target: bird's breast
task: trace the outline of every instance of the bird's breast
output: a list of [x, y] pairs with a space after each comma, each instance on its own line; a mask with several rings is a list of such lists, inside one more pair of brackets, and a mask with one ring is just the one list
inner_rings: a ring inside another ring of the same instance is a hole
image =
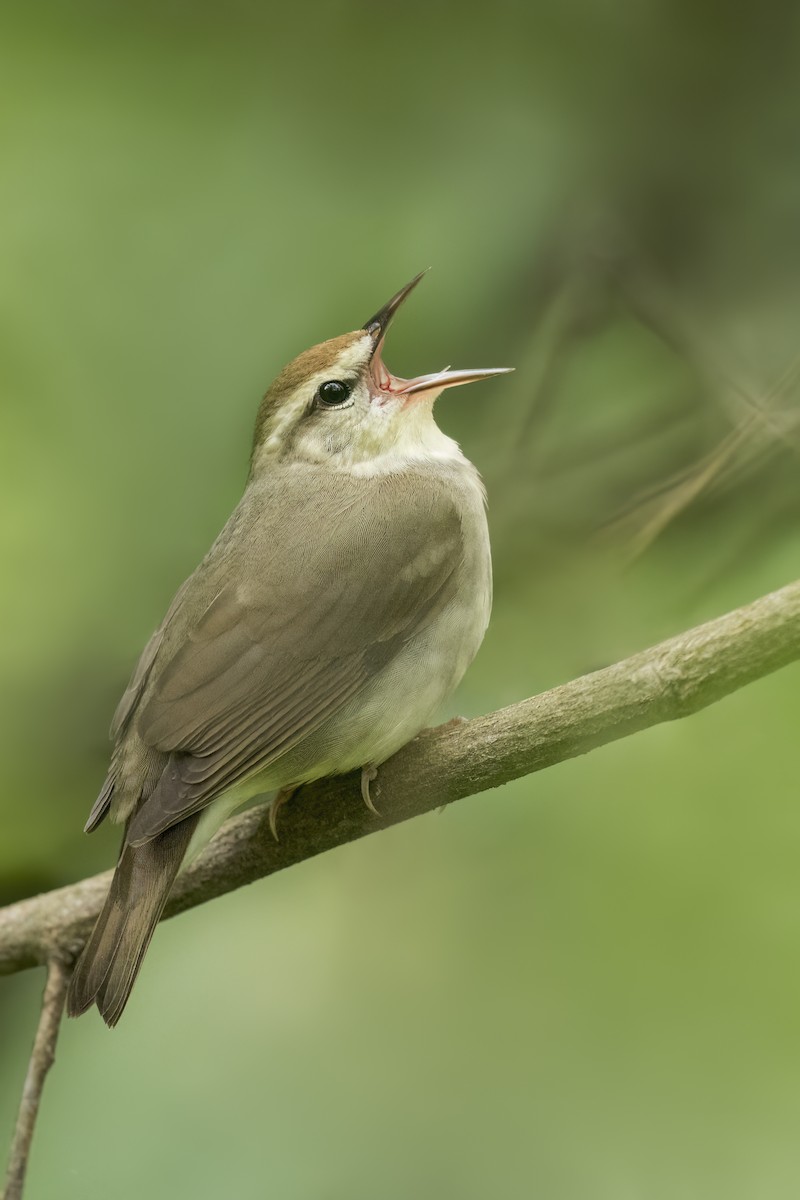
[[[346, 772], [368, 763], [380, 764], [436, 719], [439, 709], [456, 688], [480, 647], [489, 621], [492, 597], [492, 579], [490, 546], [482, 491], [473, 472], [464, 479], [459, 475], [454, 483], [454, 499], [460, 511], [460, 544], [447, 546], [433, 539], [401, 568], [412, 580], [438, 565], [428, 560], [447, 552], [453, 560], [453, 583], [448, 600], [343, 709], [302, 746], [288, 756], [282, 767], [296, 780], [305, 781], [325, 775]], [[415, 559], [427, 555], [425, 563]]]

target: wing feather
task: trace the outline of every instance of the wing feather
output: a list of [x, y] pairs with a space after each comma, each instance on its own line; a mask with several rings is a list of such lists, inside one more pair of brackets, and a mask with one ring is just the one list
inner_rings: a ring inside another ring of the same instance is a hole
[[[278, 759], [333, 716], [451, 600], [462, 546], [460, 516], [446, 488], [427, 478], [421, 490], [419, 475], [409, 474], [368, 481], [343, 476], [337, 483], [336, 521], [328, 527], [325, 497], [305, 494], [281, 495], [282, 503], [264, 504], [251, 518], [250, 552], [228, 564], [228, 576], [158, 670], [137, 715], [137, 730], [147, 744], [172, 756], [172, 767], [134, 817], [128, 836], [133, 845], [147, 840], [200, 809], [234, 785]], [[290, 530], [277, 521], [288, 501], [295, 516]], [[323, 536], [297, 537], [298, 528], [328, 530]]]

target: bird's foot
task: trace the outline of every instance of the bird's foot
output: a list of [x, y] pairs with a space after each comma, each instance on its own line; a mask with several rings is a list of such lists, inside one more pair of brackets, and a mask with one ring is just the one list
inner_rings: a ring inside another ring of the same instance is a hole
[[377, 767], [371, 764], [362, 767], [361, 776], [361, 792], [363, 800], [367, 808], [375, 815], [380, 818], [381, 814], [372, 801], [370, 790], [370, 784], [377, 778], [378, 772]]
[[277, 819], [280, 808], [293, 797], [295, 793], [299, 790], [298, 785], [294, 785], [280, 789], [276, 794], [271, 801], [268, 813], [268, 820], [270, 829], [276, 842], [279, 841], [279, 837], [277, 827]]

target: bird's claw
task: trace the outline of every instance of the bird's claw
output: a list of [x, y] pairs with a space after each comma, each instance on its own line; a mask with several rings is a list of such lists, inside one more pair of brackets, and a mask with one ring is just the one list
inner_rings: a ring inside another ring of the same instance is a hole
[[374, 804], [371, 797], [370, 790], [370, 784], [377, 778], [378, 772], [376, 767], [372, 764], [362, 767], [361, 778], [361, 792], [363, 800], [367, 808], [375, 815], [380, 818], [381, 814]]
[[297, 785], [280, 789], [273, 798], [270, 804], [268, 812], [268, 820], [270, 829], [276, 842], [278, 842], [279, 838], [277, 826], [277, 819], [279, 810], [285, 803], [291, 799], [298, 789]]

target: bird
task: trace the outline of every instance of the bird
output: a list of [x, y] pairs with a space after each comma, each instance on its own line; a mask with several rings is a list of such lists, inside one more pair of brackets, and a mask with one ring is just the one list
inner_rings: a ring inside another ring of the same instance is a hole
[[309, 781], [361, 769], [362, 797], [371, 808], [370, 784], [381, 764], [422, 731], [461, 679], [484, 638], [492, 602], [492, 573], [484, 488], [477, 470], [433, 419], [434, 401], [445, 389], [505, 373], [507, 368], [440, 371], [408, 379], [393, 375], [383, 363], [384, 338], [395, 314], [426, 273], [421, 271], [362, 327], [311, 347], [285, 366], [266, 392], [257, 413], [247, 480], [241, 500], [197, 569], [180, 588], [143, 652], [112, 719], [110, 768], [84, 829], [93, 832], [107, 816], [125, 829], [106, 903], [74, 967], [66, 1011], [76, 1017], [95, 1005], [108, 1026], [118, 1023], [177, 875], [211, 839], [228, 816], [256, 795], [273, 793], [271, 826], [284, 799]]

